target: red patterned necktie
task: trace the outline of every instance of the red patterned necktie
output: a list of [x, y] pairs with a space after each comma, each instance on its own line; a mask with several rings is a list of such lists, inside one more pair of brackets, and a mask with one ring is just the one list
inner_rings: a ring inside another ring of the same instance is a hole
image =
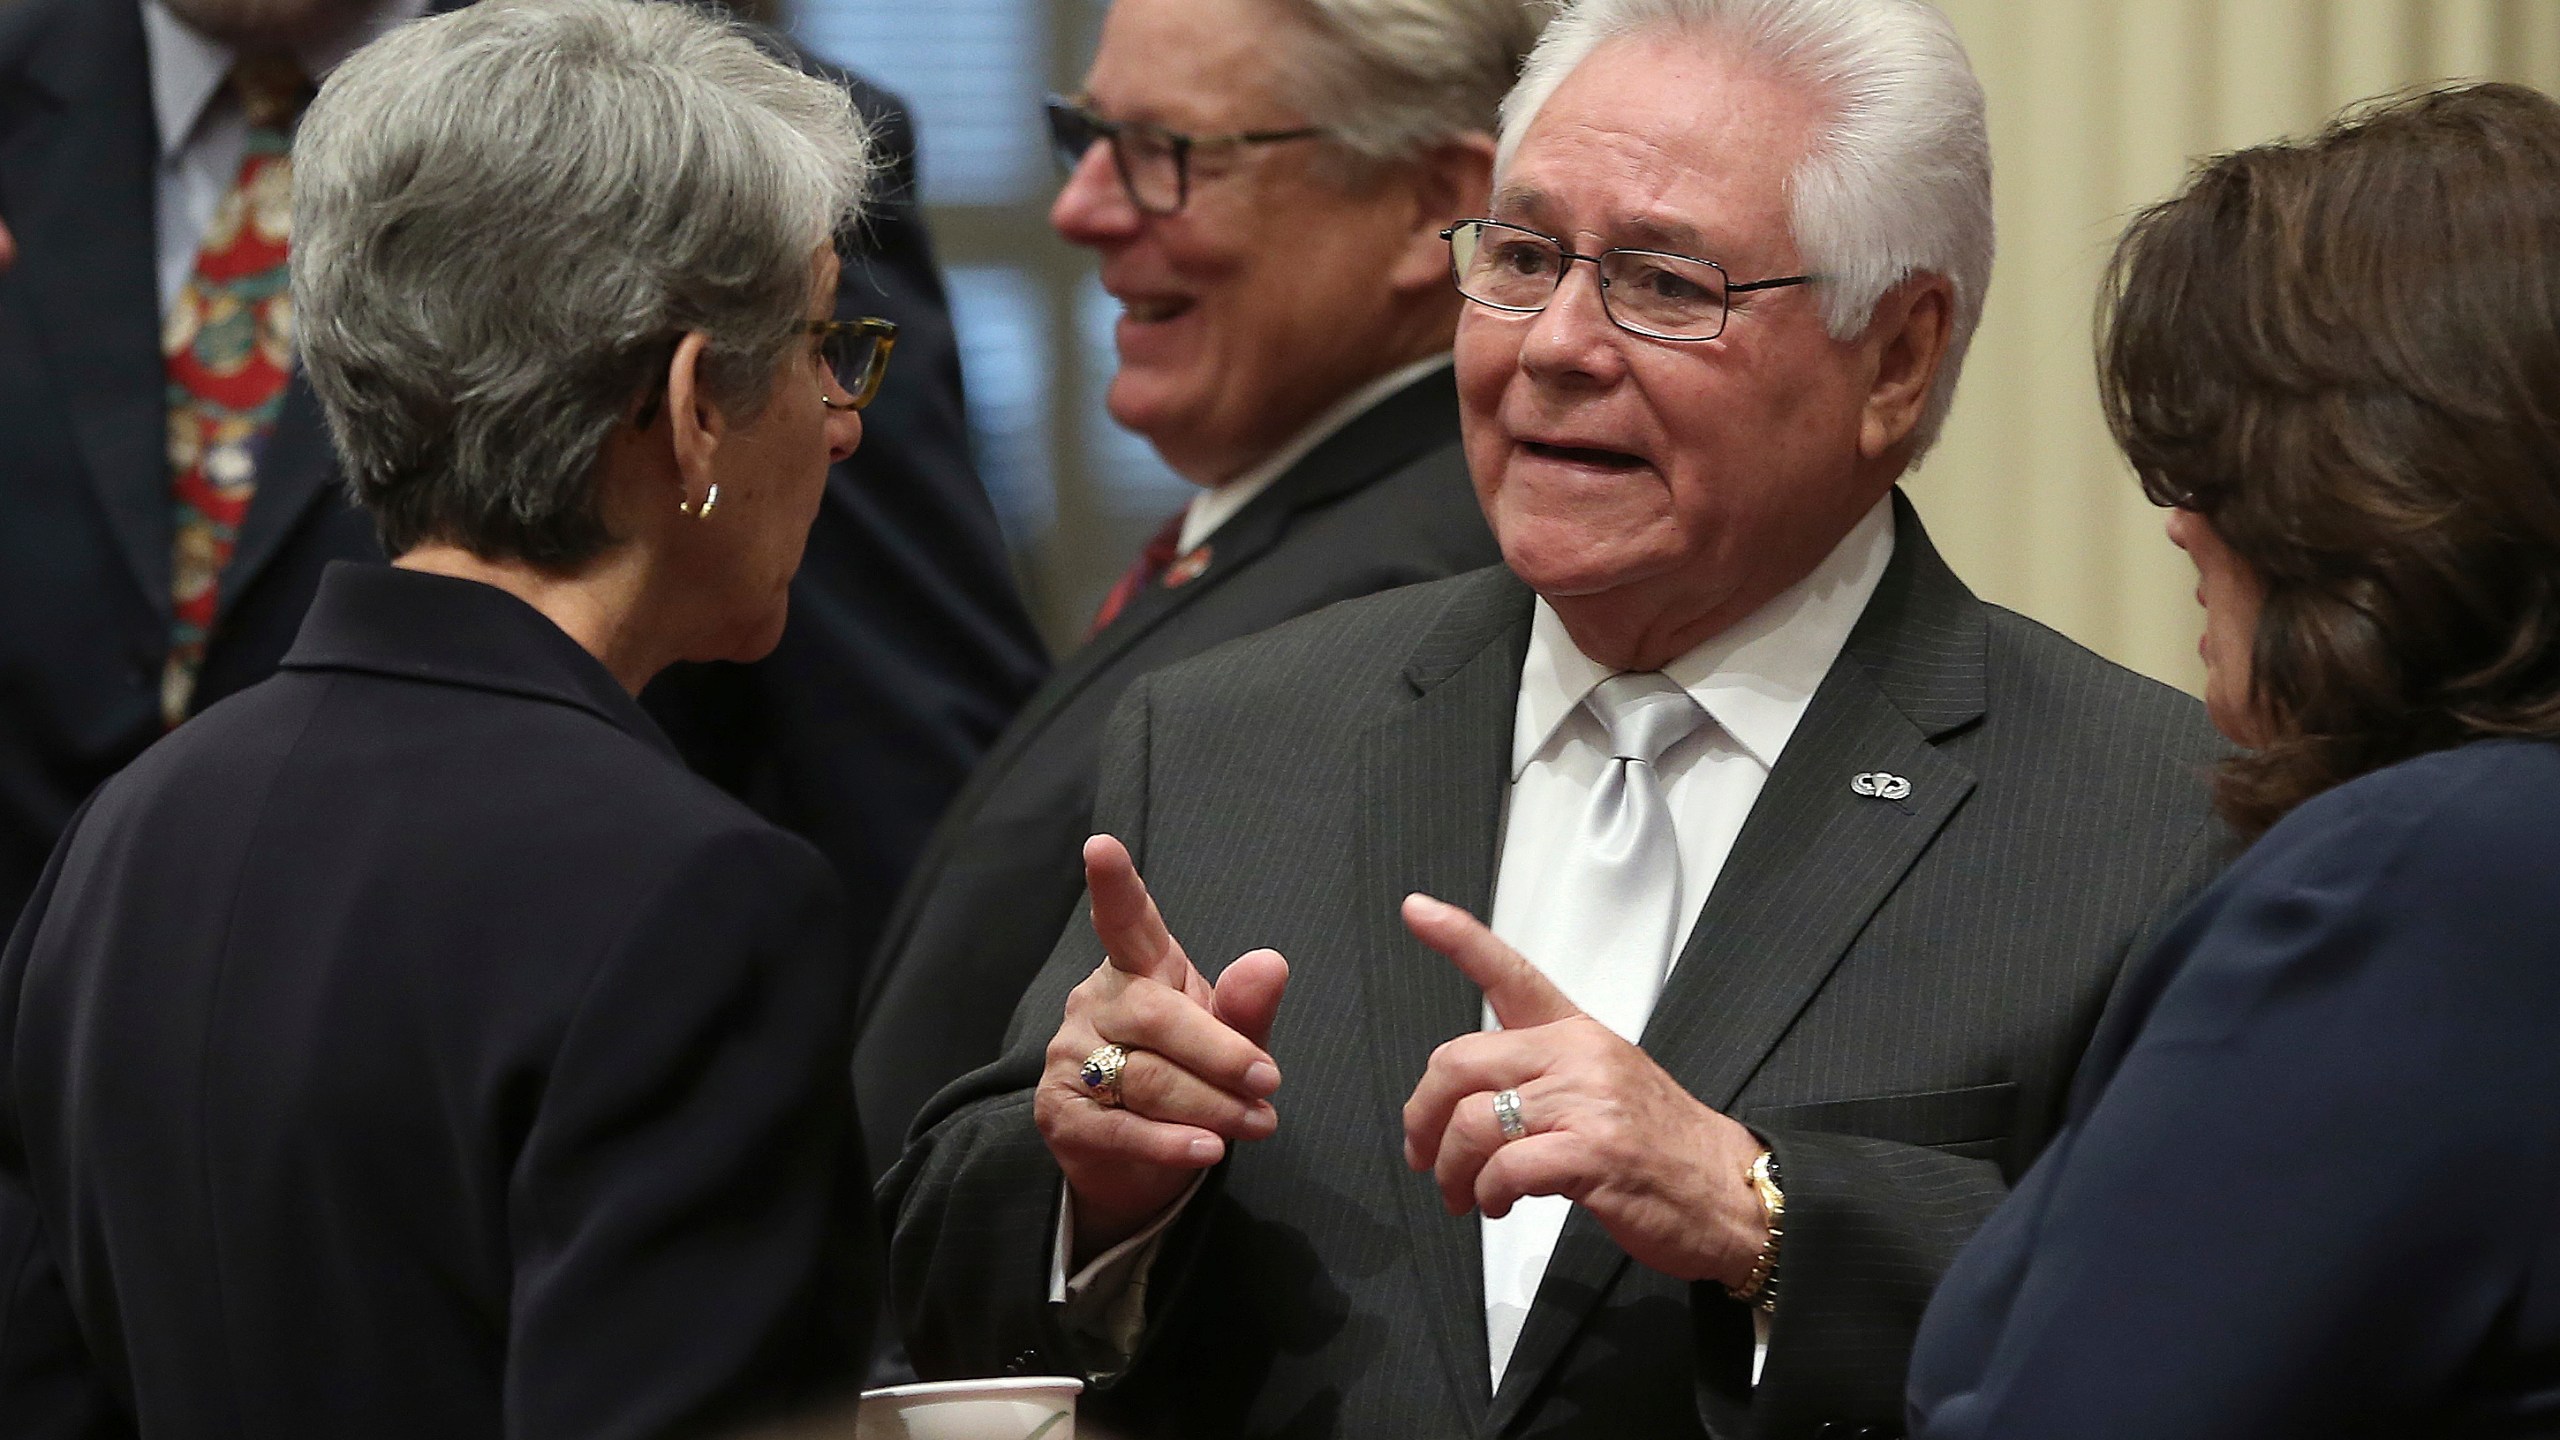
[[167, 452], [174, 510], [172, 641], [160, 688], [163, 723], [173, 727], [187, 715], [216, 613], [218, 584], [255, 489], [255, 454], [281, 406], [293, 364], [292, 320], [287, 267], [291, 205], [290, 128], [311, 87], [289, 58], [244, 56], [230, 77], [250, 124], [239, 176], [216, 210], [194, 265], [167, 316], [162, 342], [167, 378]]
[[1178, 542], [1187, 511], [1177, 511], [1151, 536], [1137, 557], [1110, 590], [1098, 610], [1087, 632], [1088, 639], [1104, 630], [1137, 594], [1164, 573], [1176, 558]]

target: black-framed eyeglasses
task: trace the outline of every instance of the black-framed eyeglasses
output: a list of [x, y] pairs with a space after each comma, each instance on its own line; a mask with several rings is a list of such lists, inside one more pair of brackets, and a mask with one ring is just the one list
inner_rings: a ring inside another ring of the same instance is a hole
[[1701, 341], [1717, 339], [1726, 324], [1732, 295], [1813, 283], [1817, 276], [1803, 274], [1737, 283], [1714, 261], [1649, 249], [1611, 248], [1594, 255], [1573, 253], [1559, 239], [1524, 227], [1487, 219], [1462, 220], [1440, 233], [1450, 246], [1453, 279], [1461, 295], [1473, 302], [1514, 314], [1543, 311], [1575, 261], [1589, 261], [1596, 268], [1603, 311], [1617, 327], [1644, 337], [1672, 341]]
[[1110, 120], [1065, 97], [1051, 95], [1044, 104], [1053, 149], [1063, 174], [1072, 171], [1096, 142], [1109, 142], [1113, 162], [1131, 204], [1142, 213], [1160, 216], [1178, 213], [1187, 203], [1191, 155], [1203, 150], [1278, 143], [1319, 137], [1328, 133], [1325, 127], [1313, 126], [1207, 135], [1189, 135], [1144, 122]]
[[806, 332], [817, 339], [817, 354], [846, 398], [841, 400], [821, 391], [821, 402], [832, 410], [858, 410], [868, 405], [876, 396], [886, 372], [899, 328], [895, 323], [875, 316], [848, 320], [811, 321]]

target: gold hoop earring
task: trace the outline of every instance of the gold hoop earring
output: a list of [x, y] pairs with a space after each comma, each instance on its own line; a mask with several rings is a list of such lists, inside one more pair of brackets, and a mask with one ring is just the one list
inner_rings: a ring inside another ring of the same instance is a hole
[[710, 485], [702, 500], [698, 503], [679, 498], [679, 513], [704, 521], [711, 517], [719, 495], [719, 485], [715, 482]]

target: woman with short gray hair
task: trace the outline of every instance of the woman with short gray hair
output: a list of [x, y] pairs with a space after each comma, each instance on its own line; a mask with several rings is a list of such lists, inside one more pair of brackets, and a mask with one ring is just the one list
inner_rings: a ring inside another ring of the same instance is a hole
[[312, 106], [296, 144], [295, 300], [306, 367], [326, 409], [356, 495], [395, 556], [431, 540], [538, 565], [586, 564], [609, 547], [597, 459], [680, 334], [700, 335], [699, 382], [745, 415], [760, 410], [776, 362], [807, 335], [812, 254], [852, 221], [869, 172], [866, 140], [845, 92], [774, 62], [738, 33], [708, 25], [675, 6], [484, 5], [461, 28], [444, 22], [396, 31], [355, 59]]
[[208, 708], [102, 789], [67, 831], [0, 965], [0, 1407], [11, 1434], [127, 1430], [146, 1436], [654, 1436], [718, 1432], [847, 1400], [866, 1366], [875, 1242], [846, 1082], [852, 998], [831, 871], [815, 852], [684, 770], [632, 694], [672, 660], [755, 659], [773, 646], [829, 464], [853, 450], [895, 327], [831, 319], [840, 235], [864, 198], [870, 151], [846, 94], [772, 60], [737, 30], [681, 5], [614, 0], [493, 0], [392, 32], [331, 75], [295, 144], [294, 289], [303, 361], [392, 567], [334, 566], [277, 677]]

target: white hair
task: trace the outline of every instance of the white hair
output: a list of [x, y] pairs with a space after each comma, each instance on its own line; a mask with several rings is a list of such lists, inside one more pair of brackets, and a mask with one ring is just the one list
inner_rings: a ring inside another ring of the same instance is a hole
[[296, 137], [292, 277], [300, 354], [344, 459], [350, 488], [394, 553], [436, 539], [488, 556], [575, 566], [610, 544], [595, 500], [599, 448], [686, 331], [706, 333], [705, 386], [725, 405], [760, 411], [787, 347], [805, 343], [813, 252], [854, 222], [873, 173], [870, 141], [846, 91], [771, 57], [741, 28], [681, 4], [607, 0], [490, 0], [399, 28], [350, 57], [319, 92]]
[[1578, 0], [1549, 25], [1504, 104], [1495, 175], [1505, 172], [1530, 124], [1565, 77], [1603, 44], [1651, 32], [1679, 30], [1725, 46], [1779, 78], [1804, 86], [1828, 115], [1822, 130], [1788, 181], [1793, 238], [1807, 266], [1819, 276], [1825, 326], [1842, 340], [1863, 332], [1885, 292], [1915, 273], [1942, 275], [1954, 289], [1954, 312], [1946, 357], [1916, 431], [1915, 459], [1935, 441], [1949, 408], [1965, 355], [1982, 313], [1995, 251], [1990, 160], [1983, 93], [1951, 23], [1923, 0]]
[[1277, 59], [1283, 92], [1347, 151], [1365, 161], [1383, 164], [1408, 159], [1459, 136], [1493, 133], [1501, 104], [1549, 12], [1548, 0], [1276, 0], [1304, 33], [1302, 43], [1281, 49]]

